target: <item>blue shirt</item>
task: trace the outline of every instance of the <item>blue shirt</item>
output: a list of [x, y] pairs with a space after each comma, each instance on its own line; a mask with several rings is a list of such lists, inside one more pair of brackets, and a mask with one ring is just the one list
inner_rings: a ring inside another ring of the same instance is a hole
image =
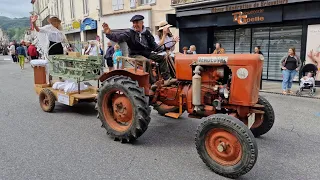
[[113, 61], [115, 65], [117, 62], [116, 58], [119, 56], [122, 56], [122, 54], [121, 50], [116, 50], [113, 55]]
[[25, 48], [20, 46], [17, 48], [17, 53], [18, 55], [22, 55], [26, 57], [27, 56], [26, 53]]

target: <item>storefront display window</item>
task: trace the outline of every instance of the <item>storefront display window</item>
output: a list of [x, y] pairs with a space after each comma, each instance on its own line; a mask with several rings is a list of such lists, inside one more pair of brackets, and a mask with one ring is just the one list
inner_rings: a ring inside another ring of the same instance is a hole
[[235, 47], [235, 53], [238, 54], [250, 53], [251, 37], [251, 28], [248, 28], [244, 29], [236, 29]]
[[288, 54], [288, 49], [292, 47], [296, 48], [296, 54], [299, 58], [300, 56], [301, 48], [302, 26], [287, 26], [285, 27], [271, 27], [270, 30], [270, 37], [269, 56], [268, 75], [268, 79], [278, 80], [282, 80], [282, 73], [280, 67], [280, 59]]
[[214, 44], [219, 42], [225, 50], [226, 53], [229, 54], [233, 54], [234, 52], [234, 30], [221, 30], [219, 31], [215, 31], [214, 34]]
[[254, 52], [254, 48], [257, 46], [260, 46], [261, 52], [263, 53], [265, 60], [264, 59], [263, 70], [263, 79], [267, 79], [268, 77], [268, 57], [269, 39], [269, 34], [270, 28], [268, 27], [266, 28], [253, 28], [252, 31], [252, 52]]

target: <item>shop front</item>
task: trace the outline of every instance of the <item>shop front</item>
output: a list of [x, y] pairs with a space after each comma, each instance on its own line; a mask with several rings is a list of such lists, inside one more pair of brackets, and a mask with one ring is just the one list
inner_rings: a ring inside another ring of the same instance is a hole
[[96, 40], [97, 34], [98, 36], [97, 31], [97, 21], [91, 18], [87, 18], [85, 19], [84, 19], [81, 25], [81, 31], [83, 31], [84, 35], [84, 41]]
[[[319, 51], [318, 56], [320, 53], [320, 43], [316, 42], [308, 30], [312, 26], [314, 35], [316, 32], [319, 37], [320, 27], [320, 9], [320, 2], [312, 2], [306, 1], [304, 2], [291, 0], [269, 0], [238, 4], [224, 4], [217, 5], [203, 4], [188, 6], [177, 6], [176, 20], [181, 40], [180, 45], [180, 49], [185, 46], [196, 45], [197, 49], [197, 53], [212, 53], [214, 50], [214, 44], [217, 42], [221, 43], [226, 52], [232, 54], [253, 53], [255, 46], [260, 46], [261, 50], [265, 57], [263, 73], [263, 79], [270, 80], [282, 80], [282, 74], [280, 68], [280, 59], [287, 54], [289, 48], [294, 47], [298, 56], [306, 63], [312, 63], [317, 64], [317, 60], [310, 60], [308, 54], [314, 49], [313, 53]], [[308, 42], [311, 46], [307, 50], [307, 39], [311, 39]], [[317, 84], [320, 82], [319, 76]]]
[[[66, 24], [63, 25], [63, 29], [67, 39], [69, 42], [76, 41], [80, 42], [81, 41], [80, 28], [81, 23], [78, 21], [74, 21], [74, 22]], [[73, 42], [72, 46], [74, 46], [74, 51], [79, 52], [81, 52], [81, 44], [79, 43], [74, 44]]]

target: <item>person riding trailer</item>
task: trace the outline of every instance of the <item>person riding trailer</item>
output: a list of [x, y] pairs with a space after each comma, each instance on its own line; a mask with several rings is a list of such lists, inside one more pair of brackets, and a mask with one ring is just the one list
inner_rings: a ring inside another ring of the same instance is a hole
[[168, 65], [166, 61], [164, 56], [156, 54], [157, 53], [152, 52], [161, 47], [155, 41], [155, 39], [149, 30], [146, 29], [143, 22], [144, 18], [142, 15], [136, 15], [131, 18], [130, 22], [134, 25], [128, 30], [124, 32], [112, 32], [107, 23], [103, 23], [102, 25], [107, 38], [115, 42], [126, 42], [128, 46], [129, 50], [129, 56], [141, 55], [158, 63], [159, 63], [161, 74], [164, 80], [164, 85], [168, 85], [173, 83], [177, 81], [177, 80], [171, 77]]

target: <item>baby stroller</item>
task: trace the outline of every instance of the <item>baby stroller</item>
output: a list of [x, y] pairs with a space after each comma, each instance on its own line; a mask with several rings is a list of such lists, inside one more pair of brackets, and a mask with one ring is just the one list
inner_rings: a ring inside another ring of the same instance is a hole
[[[296, 93], [297, 96], [301, 96], [303, 91], [303, 90], [308, 89], [309, 91], [309, 96], [314, 96], [316, 91], [315, 84], [316, 83], [311, 81], [305, 82], [301, 81], [300, 84], [299, 89]], [[314, 65], [312, 64], [308, 64], [304, 66], [303, 67], [300, 72], [300, 77], [303, 77], [308, 75], [308, 73], [312, 73], [313, 80], [314, 79], [315, 79], [317, 72], [318, 68]]]

